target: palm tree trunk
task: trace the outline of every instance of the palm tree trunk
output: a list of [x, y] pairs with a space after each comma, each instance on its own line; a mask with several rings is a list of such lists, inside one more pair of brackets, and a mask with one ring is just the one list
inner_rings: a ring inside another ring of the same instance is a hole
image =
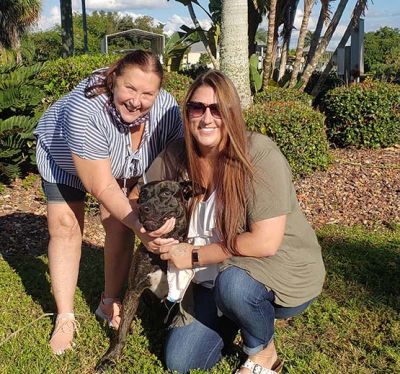
[[262, 13], [260, 9], [257, 9], [255, 5], [253, 0], [248, 0], [248, 40], [249, 38], [248, 45], [248, 50], [249, 56], [250, 56], [256, 52], [256, 46], [255, 39], [257, 30], [262, 20]]
[[272, 69], [271, 68], [273, 58], [274, 42], [275, 28], [276, 14], [276, 10], [277, 0], [270, 0], [270, 6], [268, 16], [268, 30], [267, 39], [266, 54], [264, 58], [263, 67], [263, 76], [262, 89], [264, 90], [267, 88]]
[[281, 80], [285, 73], [286, 69], [288, 54], [290, 45], [290, 41], [294, 23], [296, 10], [299, 2], [299, 0], [293, 0], [287, 9], [286, 14], [284, 25], [283, 40], [282, 50], [280, 60], [280, 64], [278, 78], [278, 82]]
[[330, 0], [326, 1], [321, 1], [322, 6], [321, 9], [317, 23], [316, 29], [314, 30], [312, 38], [310, 44], [310, 46], [307, 58], [307, 64], [309, 63], [314, 55], [322, 33], [323, 26], [325, 22], [328, 17], [328, 11], [327, 6], [328, 8]]
[[85, 0], [81, 0], [82, 2], [82, 22], [84, 41], [84, 52], [87, 53], [88, 51], [88, 41], [87, 28], [87, 24], [86, 9]]
[[72, 7], [71, 0], [60, 0], [61, 19], [62, 35], [62, 53], [63, 57], [72, 56], [74, 52], [73, 29], [72, 14]]
[[247, 108], [251, 103], [249, 68], [248, 43], [248, 19], [247, 0], [222, 0], [222, 6], [221, 29], [221, 45], [220, 49], [221, 53], [220, 63], [221, 69], [233, 82], [238, 92], [241, 102], [242, 108]]
[[302, 62], [304, 46], [305, 39], [307, 32], [307, 28], [314, 0], [304, 0], [304, 12], [301, 26], [297, 45], [295, 61], [293, 67], [291, 78], [289, 83], [289, 87], [294, 87], [297, 82], [297, 78], [300, 68]]
[[[367, 0], [358, 0], [354, 8], [352, 17], [333, 55], [335, 55], [340, 48], [344, 48], [353, 30], [358, 23], [359, 19], [364, 12], [367, 4]], [[333, 56], [332, 56], [329, 62], [325, 68], [319, 79], [315, 85], [311, 93], [312, 96], [317, 96], [321, 89], [333, 66]]]
[[189, 1], [187, 5], [188, 7], [189, 13], [194, 24], [196, 29], [198, 30], [198, 33], [201, 40], [210, 58], [214, 68], [217, 69], [219, 68], [219, 62], [216, 57], [212, 53], [210, 48], [209, 43], [205, 34], [201, 27], [201, 26], [198, 20], [194, 11], [193, 6], [191, 1]]
[[304, 89], [310, 78], [313, 71], [314, 71], [319, 59], [325, 51], [334, 33], [348, 2], [348, 0], [341, 0], [329, 25], [315, 52], [314, 56], [311, 59], [310, 63], [305, 68], [301, 78], [301, 84], [302, 82], [301, 90], [305, 90]]

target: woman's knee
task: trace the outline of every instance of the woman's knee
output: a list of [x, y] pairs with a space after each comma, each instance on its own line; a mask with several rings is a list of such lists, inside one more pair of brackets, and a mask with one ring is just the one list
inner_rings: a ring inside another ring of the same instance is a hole
[[223, 343], [222, 339], [215, 331], [208, 328], [197, 321], [193, 321], [190, 325], [172, 329], [169, 333], [165, 347], [165, 363], [168, 369], [182, 373], [186, 373], [193, 369], [201, 369], [206, 370], [211, 368], [221, 359], [222, 355]]
[[82, 237], [83, 222], [81, 226], [79, 221], [73, 212], [63, 212], [52, 216], [48, 215], [48, 222], [49, 234], [51, 238], [63, 239], [66, 240], [73, 240]]

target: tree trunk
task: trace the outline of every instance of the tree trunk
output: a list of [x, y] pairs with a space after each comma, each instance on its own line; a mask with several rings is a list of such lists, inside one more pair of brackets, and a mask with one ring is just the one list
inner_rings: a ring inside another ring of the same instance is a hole
[[255, 39], [257, 30], [262, 20], [262, 15], [260, 10], [256, 9], [253, 0], [248, 0], [248, 52], [249, 56], [250, 56], [256, 52], [256, 44]]
[[196, 29], [198, 30], [198, 33], [201, 40], [210, 58], [214, 68], [217, 69], [219, 68], [219, 62], [217, 58], [212, 54], [207, 37], [202, 29], [200, 24], [195, 14], [191, 0], [187, 5], [188, 7], [189, 13], [194, 24]]
[[248, 40], [247, 0], [222, 0], [222, 6], [221, 29], [221, 54], [220, 63], [221, 69], [233, 82], [238, 92], [241, 102], [242, 108], [247, 108], [251, 103], [249, 71]]
[[322, 33], [323, 26], [328, 15], [327, 11], [324, 7], [324, 3], [321, 9], [317, 23], [316, 29], [314, 30], [310, 45], [309, 51], [307, 57], [307, 63], [308, 65], [314, 55]]
[[[367, 0], [358, 0], [354, 8], [353, 12], [352, 17], [333, 55], [334, 55], [337, 54], [337, 50], [345, 47], [348, 40], [353, 30], [358, 23], [359, 19], [363, 13], [365, 9], [367, 4]], [[311, 93], [312, 96], [317, 96], [321, 89], [333, 66], [333, 56], [332, 56], [329, 62], [325, 68], [319, 79], [315, 85]]]
[[264, 91], [267, 87], [271, 73], [271, 67], [273, 59], [274, 44], [275, 28], [276, 14], [276, 10], [277, 0], [270, 0], [270, 7], [268, 15], [268, 28], [267, 39], [266, 54], [264, 58], [263, 67], [263, 77], [262, 88]]
[[305, 39], [307, 32], [307, 28], [314, 0], [304, 0], [304, 12], [301, 26], [298, 41], [295, 60], [289, 85], [291, 88], [295, 86], [297, 82], [297, 78], [300, 68], [302, 62], [304, 46]]
[[305, 68], [301, 78], [301, 90], [305, 90], [304, 89], [310, 78], [313, 71], [314, 71], [317, 64], [320, 58], [325, 51], [333, 35], [345, 9], [348, 2], [348, 0], [341, 0], [329, 25], [315, 52], [314, 56], [311, 59], [310, 63]]
[[293, 28], [294, 21], [295, 19], [295, 15], [299, 0], [293, 0], [287, 10], [285, 18], [284, 26], [284, 30], [282, 50], [280, 60], [280, 64], [278, 78], [278, 82], [281, 80], [285, 73], [286, 69], [287, 62], [291, 36]]
[[88, 51], [88, 39], [87, 28], [87, 24], [86, 9], [85, 0], [81, 0], [82, 2], [82, 22], [84, 41], [84, 47], [83, 49], [86, 54]]
[[74, 52], [73, 30], [72, 13], [72, 9], [71, 0], [60, 0], [61, 19], [62, 35], [62, 56], [65, 57], [72, 56]]

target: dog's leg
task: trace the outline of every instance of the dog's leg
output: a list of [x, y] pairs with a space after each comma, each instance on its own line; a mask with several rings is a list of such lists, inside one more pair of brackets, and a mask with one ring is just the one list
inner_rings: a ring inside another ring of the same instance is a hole
[[109, 348], [105, 355], [100, 360], [96, 367], [96, 371], [103, 372], [106, 367], [113, 366], [118, 358], [121, 354], [133, 319], [136, 313], [139, 303], [141, 295], [146, 288], [151, 288], [151, 284], [149, 275], [155, 268], [147, 251], [144, 247], [140, 246], [135, 252], [132, 261], [129, 274], [128, 288], [123, 301], [123, 305], [120, 325], [118, 330], [113, 337]]

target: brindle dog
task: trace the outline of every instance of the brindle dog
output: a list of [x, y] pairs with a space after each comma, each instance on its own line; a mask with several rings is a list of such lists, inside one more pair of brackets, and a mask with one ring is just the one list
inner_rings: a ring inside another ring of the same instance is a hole
[[[107, 366], [112, 366], [121, 354], [125, 343], [130, 326], [138, 308], [140, 297], [145, 289], [149, 289], [160, 299], [165, 298], [168, 293], [168, 285], [166, 277], [167, 262], [159, 259], [160, 257], [148, 251], [142, 243], [134, 253], [129, 273], [127, 290], [123, 302], [120, 326], [113, 336], [109, 349], [96, 366], [96, 371], [104, 371]], [[178, 182], [165, 180], [147, 183], [141, 187], [138, 201], [139, 207], [139, 220], [147, 231], [153, 231], [159, 228], [168, 218], [175, 217], [176, 221], [173, 231], [164, 236], [171, 237], [180, 241], [185, 241], [188, 229], [187, 200], [191, 197], [204, 192], [200, 187], [194, 191], [192, 182]]]

